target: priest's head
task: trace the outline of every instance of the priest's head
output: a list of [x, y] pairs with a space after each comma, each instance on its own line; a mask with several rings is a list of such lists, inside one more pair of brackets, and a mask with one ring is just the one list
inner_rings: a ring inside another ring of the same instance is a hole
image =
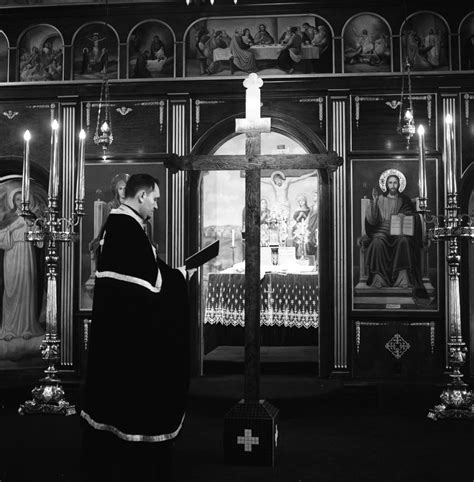
[[158, 208], [158, 200], [160, 197], [159, 180], [150, 175], [146, 174], [133, 174], [128, 180], [125, 189], [125, 199], [124, 203], [135, 210], [145, 221], [152, 218], [154, 210]]

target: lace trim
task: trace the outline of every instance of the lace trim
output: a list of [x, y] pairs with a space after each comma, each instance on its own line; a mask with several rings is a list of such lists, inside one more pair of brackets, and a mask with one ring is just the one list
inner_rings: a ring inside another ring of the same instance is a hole
[[160, 292], [161, 284], [159, 289], [150, 283], [140, 278], [135, 277], [114, 272], [110, 271], [105, 271], [101, 272], [96, 272], [96, 278], [110, 278], [139, 285], [155, 293]]
[[90, 417], [83, 409], [80, 414], [94, 429], [108, 431], [120, 438], [127, 441], [138, 442], [159, 442], [166, 441], [172, 439], [176, 437], [180, 431], [184, 422], [185, 414], [184, 414], [178, 427], [175, 431], [170, 433], [157, 435], [128, 434], [123, 432], [114, 426], [97, 422]]

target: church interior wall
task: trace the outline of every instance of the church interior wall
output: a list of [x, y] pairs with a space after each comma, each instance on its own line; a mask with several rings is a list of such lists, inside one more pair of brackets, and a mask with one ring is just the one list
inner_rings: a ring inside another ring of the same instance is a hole
[[[428, 12], [435, 23], [446, 29], [445, 59], [443, 66], [412, 72], [413, 102], [416, 121], [425, 125], [427, 157], [433, 168], [429, 171], [430, 207], [440, 213], [445, 201], [443, 150], [444, 97], [455, 98], [460, 177], [470, 171], [474, 162], [474, 136], [472, 72], [462, 40], [474, 32], [474, 12], [467, 8], [415, 2], [406, 13], [392, 2], [386, 7], [355, 8], [350, 2], [339, 2], [337, 7], [324, 5], [317, 9], [307, 1], [296, 7], [290, 4], [226, 7], [220, 7], [216, 6], [203, 13], [191, 8], [182, 13], [183, 6], [163, 4], [158, 8], [148, 4], [111, 6], [107, 22], [116, 36], [114, 60], [116, 66], [110, 82], [114, 138], [104, 162], [101, 148], [93, 143], [102, 73], [77, 74], [77, 43], [87, 29], [87, 36], [104, 29], [105, 9], [99, 4], [85, 10], [76, 6], [16, 8], [1, 9], [0, 31], [4, 33], [6, 48], [0, 46], [1, 116], [0, 172], [4, 175], [21, 174], [19, 163], [16, 168], [4, 160], [22, 156], [22, 135], [25, 128], [32, 130], [31, 156], [37, 172], [47, 173], [49, 162], [50, 120], [61, 113], [66, 98], [75, 102], [77, 123], [87, 129], [86, 174], [104, 183], [103, 193], [110, 196], [108, 183], [114, 174], [123, 170], [135, 171], [150, 167], [170, 192], [170, 180], [162, 160], [172, 151], [172, 140], [176, 133], [172, 118], [172, 103], [177, 99], [185, 102], [188, 121], [185, 136], [187, 146], [208, 146], [210, 152], [226, 139], [214, 136], [215, 146], [209, 139], [209, 131], [221, 121], [244, 114], [243, 75], [196, 74], [189, 78], [190, 35], [200, 21], [227, 22], [228, 28], [238, 26], [240, 19], [251, 19], [256, 25], [262, 17], [270, 25], [290, 25], [294, 16], [328, 24], [331, 35], [331, 61], [326, 72], [299, 72], [295, 75], [278, 72], [263, 74], [262, 115], [298, 120], [330, 150], [335, 131], [345, 132], [344, 200], [334, 213], [344, 219], [348, 235], [344, 262], [347, 278], [348, 371], [351, 376], [365, 378], [412, 378], [441, 376], [444, 368], [446, 349], [444, 247], [430, 247], [430, 276], [436, 293], [436, 304], [428, 308], [402, 308], [395, 302], [354, 308], [355, 287], [354, 268], [358, 262], [356, 229], [361, 227], [360, 198], [369, 197], [373, 183], [384, 169], [395, 168], [405, 173], [411, 197], [415, 197], [416, 171], [418, 148], [416, 135], [409, 143], [397, 131], [400, 109], [400, 94], [403, 79], [401, 33], [405, 25], [423, 30], [415, 14]], [[21, 81], [20, 52], [25, 42], [25, 33], [36, 25], [43, 44], [45, 26], [51, 26], [63, 40], [61, 79]], [[130, 42], [136, 29], [152, 19], [147, 35], [156, 30], [166, 35], [172, 64], [163, 74], [148, 78], [131, 78]], [[350, 63], [346, 57], [350, 29], [362, 27], [367, 13], [391, 34], [389, 60], [383, 67]], [[81, 271], [85, 271], [86, 238], [93, 232], [89, 213], [84, 221], [83, 238], [75, 251], [76, 258], [74, 320], [76, 336], [83, 337], [83, 320], [90, 318], [90, 304], [83, 304]], [[331, 107], [335, 98], [346, 97], [348, 117], [336, 125]], [[75, 340], [75, 370], [80, 371], [83, 347], [82, 341]], [[161, 231], [159, 241], [160, 253], [168, 258], [169, 235]], [[156, 221], [160, 225], [170, 226], [169, 206], [164, 206]], [[463, 317], [463, 328], [469, 333], [469, 317]], [[331, 202], [333, 194], [327, 191], [326, 201]], [[464, 296], [470, 292], [468, 286], [463, 288]], [[329, 325], [334, 321], [328, 311]]]

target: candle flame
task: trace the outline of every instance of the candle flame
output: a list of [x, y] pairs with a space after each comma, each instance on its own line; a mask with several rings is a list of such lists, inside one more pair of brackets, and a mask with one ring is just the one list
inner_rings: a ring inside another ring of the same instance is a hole
[[420, 136], [424, 135], [425, 131], [423, 125], [420, 124], [418, 128], [418, 133]]
[[29, 130], [26, 130], [24, 134], [24, 140], [28, 142], [30, 141], [31, 137], [31, 135]]
[[101, 127], [101, 131], [104, 133], [108, 132], [109, 130], [109, 126], [107, 122], [105, 121], [104, 121]]
[[82, 128], [79, 134], [79, 138], [82, 139], [80, 140], [85, 139], [86, 135], [85, 131]]
[[57, 120], [55, 118], [52, 123], [52, 129], [55, 130], [59, 128], [59, 124]]
[[452, 124], [453, 120], [451, 114], [447, 114], [445, 118], [445, 122], [448, 124]]

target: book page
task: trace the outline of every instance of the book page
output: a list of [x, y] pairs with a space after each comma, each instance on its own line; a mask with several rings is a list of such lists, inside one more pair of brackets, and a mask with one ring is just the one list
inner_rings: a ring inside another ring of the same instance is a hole
[[[391, 215], [390, 231], [390, 235], [397, 235], [414, 236], [414, 216], [407, 216], [401, 217], [397, 215]], [[402, 219], [404, 220], [402, 224]]]

